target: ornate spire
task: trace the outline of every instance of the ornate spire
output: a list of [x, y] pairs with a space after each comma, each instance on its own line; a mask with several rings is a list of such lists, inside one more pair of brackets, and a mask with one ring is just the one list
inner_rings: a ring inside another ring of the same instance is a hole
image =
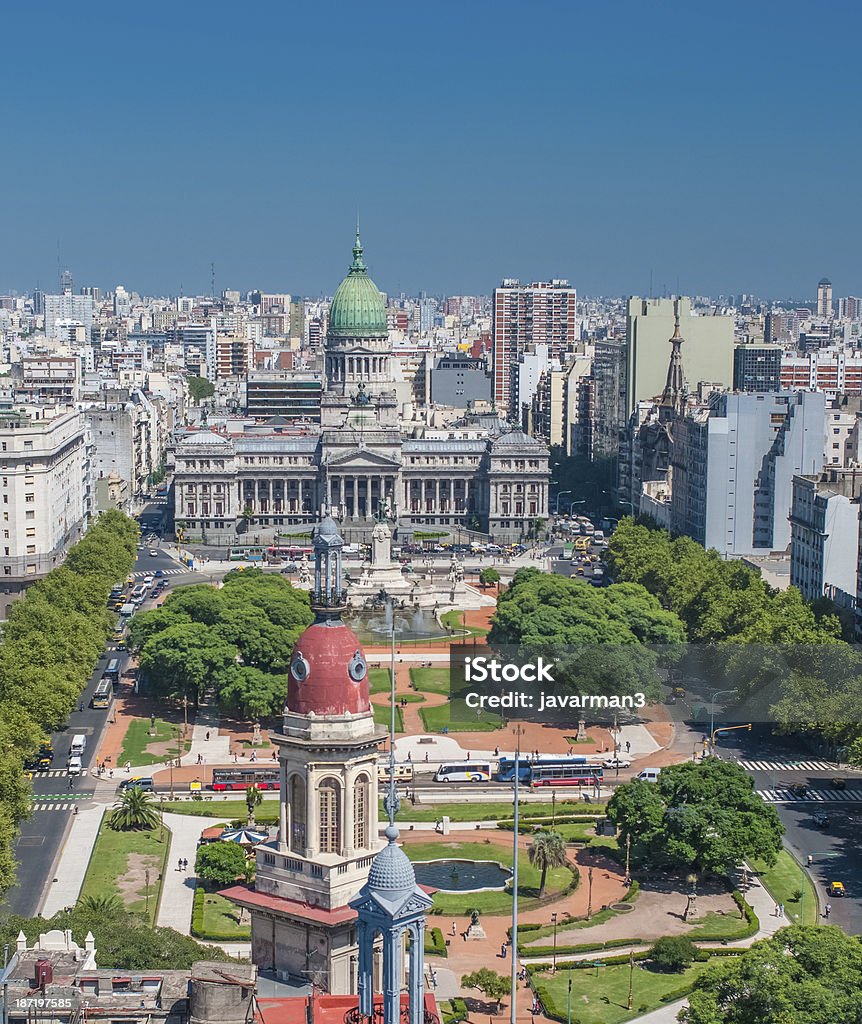
[[353, 261], [350, 268], [350, 273], [359, 272], [364, 273], [367, 269], [363, 259], [363, 249], [360, 237], [359, 226], [359, 219], [357, 214], [357, 221], [355, 243], [353, 249]]
[[660, 404], [663, 409], [672, 410], [676, 415], [681, 415], [684, 409], [685, 389], [681, 348], [684, 340], [681, 336], [678, 299], [675, 303], [675, 324], [673, 336], [669, 340], [672, 347], [668, 369], [667, 378]]

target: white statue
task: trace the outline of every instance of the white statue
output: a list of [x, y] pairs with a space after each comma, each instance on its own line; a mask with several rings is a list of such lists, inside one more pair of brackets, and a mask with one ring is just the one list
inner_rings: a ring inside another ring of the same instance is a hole
[[310, 583], [311, 578], [307, 552], [303, 552], [302, 558], [299, 565], [298, 574], [298, 582], [304, 585]]
[[378, 521], [375, 526], [372, 532], [372, 549], [371, 562], [373, 566], [388, 566], [391, 561], [391, 531], [384, 521]]

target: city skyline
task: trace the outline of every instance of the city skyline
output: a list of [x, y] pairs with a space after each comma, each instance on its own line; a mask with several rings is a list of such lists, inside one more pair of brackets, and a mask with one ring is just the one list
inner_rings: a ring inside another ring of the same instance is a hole
[[[72, 266], [80, 283], [125, 284], [150, 294], [206, 294], [214, 262], [217, 288], [290, 288], [303, 295], [323, 294], [341, 270], [338, 258], [359, 208], [372, 276], [386, 292], [488, 294], [504, 275], [527, 281], [566, 277], [585, 295], [714, 294], [805, 295], [825, 271], [840, 295], [858, 293], [862, 272], [853, 242], [861, 225], [849, 167], [860, 145], [843, 127], [854, 119], [851, 51], [860, 12], [844, 2], [831, 8], [842, 27], [822, 50], [805, 50], [811, 10], [798, 3], [783, 6], [781, 19], [733, 3], [717, 16], [672, 3], [658, 11], [620, 2], [613, 12], [544, 2], [526, 13], [512, 4], [436, 5], [433, 23], [419, 10], [383, 3], [361, 10], [339, 3], [287, 12], [265, 4], [252, 24], [238, 25], [225, 4], [210, 5], [206, 23], [193, 10], [153, 6], [144, 25], [130, 13], [94, 3], [88, 21], [57, 5], [37, 23], [25, 7], [8, 12], [8, 39], [39, 39], [39, 74], [33, 74], [31, 48], [12, 46], [3, 71], [9, 136], [19, 157], [3, 164], [7, 243], [0, 258], [0, 289], [51, 291], [60, 268]], [[787, 53], [805, 57], [805, 75], [788, 73]], [[840, 143], [837, 157], [822, 159], [830, 137]], [[817, 146], [806, 140], [806, 125], [816, 126]]]

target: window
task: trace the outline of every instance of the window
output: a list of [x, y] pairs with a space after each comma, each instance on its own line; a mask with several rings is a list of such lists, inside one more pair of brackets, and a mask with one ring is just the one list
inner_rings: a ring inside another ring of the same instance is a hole
[[335, 779], [325, 779], [320, 785], [318, 790], [319, 806], [319, 847], [321, 853], [338, 853], [340, 848], [339, 786]]
[[294, 775], [291, 780], [289, 788], [290, 796], [289, 810], [290, 816], [290, 848], [293, 852], [304, 853], [306, 848], [306, 789], [304, 779], [299, 775]]
[[35, 498], [33, 493], [30, 493], [25, 495], [25, 502], [28, 503], [34, 503]]
[[[28, 510], [24, 513], [27, 520], [33, 520], [35, 517], [35, 512], [32, 510]], [[6, 517], [8, 519], [8, 513]]]
[[[26, 530], [26, 537], [36, 537], [36, 531], [35, 527], [28, 527]], [[5, 535], [8, 536], [8, 531], [4, 531]]]
[[26, 549], [26, 553], [29, 554], [35, 554], [36, 552], [36, 545], [27, 545]]
[[364, 849], [368, 847], [368, 828], [369, 782], [367, 776], [363, 775], [355, 781], [353, 794], [354, 804], [353, 810], [354, 818], [354, 848], [359, 849]]

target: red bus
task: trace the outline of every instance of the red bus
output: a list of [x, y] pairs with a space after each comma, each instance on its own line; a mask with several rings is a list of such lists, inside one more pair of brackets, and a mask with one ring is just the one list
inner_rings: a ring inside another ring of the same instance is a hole
[[304, 555], [312, 556], [314, 548], [306, 546], [271, 546], [267, 548], [267, 556], [269, 560], [282, 559], [286, 559], [291, 560], [300, 558]]
[[242, 767], [238, 766], [230, 769], [215, 768], [213, 772], [213, 780], [211, 788], [215, 791], [244, 790], [250, 785], [256, 785], [261, 790], [278, 790], [280, 786], [280, 774], [278, 768], [268, 768]]

